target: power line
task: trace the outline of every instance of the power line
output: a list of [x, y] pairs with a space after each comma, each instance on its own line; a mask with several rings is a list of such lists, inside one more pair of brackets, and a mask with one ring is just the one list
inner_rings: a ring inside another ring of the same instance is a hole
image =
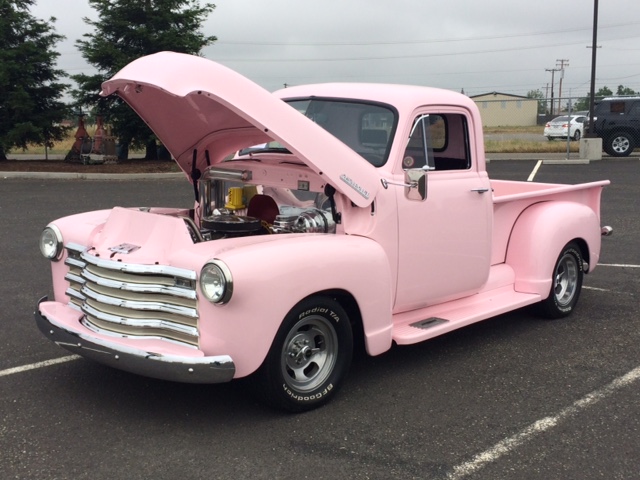
[[[591, 27], [534, 32], [530, 33], [519, 33], [494, 36], [479, 36], [467, 38], [456, 38], [434, 39], [414, 41], [410, 40], [400, 41], [360, 42], [298, 42], [284, 41], [280, 42], [266, 41], [223, 40], [219, 40], [214, 44], [219, 45], [239, 45], [262, 46], [310, 46], [314, 47], [323, 46], [369, 46], [392, 45], [414, 45], [434, 43], [444, 43], [487, 40], [497, 40], [510, 38], [514, 38], [555, 34], [565, 34], [568, 32], [591, 31]], [[627, 22], [629, 23], [613, 24], [605, 26], [600, 26], [601, 29], [608, 28], [616, 28], [626, 26], [640, 25], [640, 22]]]
[[[219, 59], [229, 62], [325, 62], [356, 61], [385, 60], [422, 58], [445, 57], [464, 55], [471, 55], [506, 52], [511, 51], [532, 50], [536, 49], [558, 47], [564, 47], [574, 45], [581, 45], [585, 41], [581, 40], [576, 42], [539, 45], [517, 46], [502, 48], [478, 50], [473, 50], [458, 52], [444, 53], [408, 54], [402, 55], [394, 54], [365, 57], [361, 56], [343, 57], [339, 58], [331, 57], [309, 58], [302, 57], [290, 58], [262, 58], [258, 57], [248, 58], [229, 58], [219, 57]], [[635, 32], [631, 35], [620, 39], [640, 38], [639, 34]]]

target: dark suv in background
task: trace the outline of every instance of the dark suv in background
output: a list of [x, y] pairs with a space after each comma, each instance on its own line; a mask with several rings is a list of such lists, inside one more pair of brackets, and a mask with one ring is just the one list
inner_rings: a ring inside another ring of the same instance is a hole
[[593, 120], [595, 128], [595, 134], [603, 139], [603, 150], [611, 156], [629, 156], [635, 147], [640, 147], [640, 97], [612, 97], [601, 100], [595, 107]]

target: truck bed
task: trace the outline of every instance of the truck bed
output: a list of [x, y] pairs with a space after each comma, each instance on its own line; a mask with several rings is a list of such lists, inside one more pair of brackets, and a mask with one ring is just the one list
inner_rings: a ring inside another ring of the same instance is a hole
[[588, 206], [600, 217], [600, 199], [603, 187], [609, 184], [609, 181], [602, 181], [572, 185], [501, 180], [491, 180], [494, 208], [493, 245], [492, 254], [492, 265], [504, 262], [506, 249], [510, 235], [511, 230], [517, 219], [525, 209], [536, 203], [554, 201], [573, 202]]
[[[572, 185], [562, 184], [555, 184], [531, 182], [502, 180], [491, 180], [491, 184], [493, 192], [493, 200], [494, 204], [504, 203], [524, 199], [531, 199], [534, 201], [546, 201], [546, 199], [542, 200], [535, 200], [552, 195], [554, 200], [557, 194], [572, 192], [581, 192], [608, 185], [609, 181], [602, 181]], [[600, 199], [598, 194], [596, 200]]]

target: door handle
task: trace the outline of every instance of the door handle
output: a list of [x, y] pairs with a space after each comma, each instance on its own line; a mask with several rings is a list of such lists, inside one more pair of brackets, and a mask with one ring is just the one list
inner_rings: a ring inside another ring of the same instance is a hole
[[488, 192], [489, 190], [489, 188], [478, 188], [470, 190], [473, 192], [477, 192], [478, 194], [482, 194]]

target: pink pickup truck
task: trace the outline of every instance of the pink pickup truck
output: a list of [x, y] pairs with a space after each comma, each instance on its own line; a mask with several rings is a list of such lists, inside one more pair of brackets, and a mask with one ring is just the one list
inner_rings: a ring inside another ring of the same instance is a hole
[[322, 405], [334, 396], [348, 372], [355, 343], [362, 342], [369, 355], [380, 355], [394, 344], [412, 344], [533, 303], [548, 317], [565, 317], [576, 307], [584, 276], [598, 263], [602, 236], [611, 230], [600, 226], [600, 196], [607, 181], [569, 185], [490, 180], [485, 169], [482, 124], [476, 104], [462, 94], [426, 87], [370, 84], [330, 84], [301, 86], [270, 93], [238, 74], [204, 58], [167, 52], [137, 59], [104, 84], [102, 95], [118, 95], [148, 123], [192, 183], [195, 195], [194, 208], [120, 208], [79, 214], [55, 220], [44, 229], [40, 244], [43, 255], [52, 261], [53, 300], [41, 299], [34, 315], [43, 334], [67, 350], [122, 370], [173, 381], [212, 384], [252, 375], [251, 384], [267, 403], [289, 411], [303, 411]]

